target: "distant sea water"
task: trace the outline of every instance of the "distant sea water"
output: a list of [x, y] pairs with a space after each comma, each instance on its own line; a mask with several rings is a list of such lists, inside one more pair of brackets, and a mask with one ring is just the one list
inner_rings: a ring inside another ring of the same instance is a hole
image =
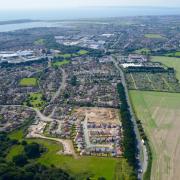
[[[90, 8], [85, 7], [83, 8], [77, 8], [69, 9], [71, 8], [65, 9], [53, 10], [25, 11], [4, 11], [0, 10], [0, 21], [15, 20], [22, 19], [43, 20], [64, 20], [77, 19], [95, 18], [118, 17], [133, 16], [137, 16], [158, 15], [180, 15], [180, 7], [178, 8], [171, 8], [139, 7], [88, 7]], [[0, 32], [17, 30], [18, 29], [28, 28], [39, 27], [44, 27], [59, 26], [59, 24], [49, 23], [35, 22], [33, 23], [14, 24], [8, 25], [0, 25]]]

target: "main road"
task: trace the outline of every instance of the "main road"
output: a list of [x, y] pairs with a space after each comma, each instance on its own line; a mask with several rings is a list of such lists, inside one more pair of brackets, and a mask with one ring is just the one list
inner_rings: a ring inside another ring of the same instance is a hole
[[137, 142], [138, 156], [137, 158], [139, 167], [138, 170], [138, 179], [143, 179], [143, 173], [146, 172], [147, 167], [147, 163], [148, 159], [146, 147], [142, 142], [137, 125], [136, 121], [136, 117], [133, 110], [130, 99], [126, 82], [123, 70], [122, 70], [118, 64], [116, 57], [111, 57], [112, 60], [115, 66], [119, 71], [121, 76], [121, 81], [124, 87], [126, 95], [127, 101], [129, 108], [130, 113], [131, 115], [131, 119], [133, 123], [134, 127], [134, 131], [136, 136]]

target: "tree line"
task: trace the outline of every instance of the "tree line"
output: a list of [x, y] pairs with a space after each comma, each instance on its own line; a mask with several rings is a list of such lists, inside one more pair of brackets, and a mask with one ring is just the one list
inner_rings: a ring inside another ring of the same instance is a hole
[[133, 123], [131, 119], [131, 115], [129, 109], [129, 107], [127, 101], [125, 90], [121, 82], [117, 86], [118, 94], [119, 92], [120, 104], [120, 112], [122, 124], [123, 132], [123, 143], [122, 141], [124, 151], [123, 153], [125, 158], [126, 158], [130, 166], [132, 166], [134, 170], [137, 168], [137, 161], [136, 157], [137, 153], [137, 143], [136, 136], [134, 131], [134, 127]]

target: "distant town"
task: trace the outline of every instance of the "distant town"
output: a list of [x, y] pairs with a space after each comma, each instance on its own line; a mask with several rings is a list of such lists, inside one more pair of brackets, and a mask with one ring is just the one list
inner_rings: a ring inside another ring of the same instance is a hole
[[[9, 32], [0, 32], [0, 132], [8, 132], [8, 134], [23, 133], [23, 141], [45, 142], [52, 142], [62, 148], [56, 153], [52, 150], [55, 155], [61, 157], [71, 158], [72, 164], [65, 163], [58, 166], [70, 172], [79, 173], [79, 169], [72, 168], [73, 161], [79, 161], [85, 168], [81, 179], [93, 178], [95, 171], [92, 167], [84, 165], [82, 161], [98, 163], [102, 163], [105, 169], [106, 163], [112, 161], [114, 165], [114, 172], [109, 175], [105, 172], [101, 175], [107, 179], [121, 179], [117, 169], [122, 166], [121, 171], [125, 163], [128, 168], [127, 179], [136, 178], [140, 179], [144, 176], [151, 176], [152, 154], [151, 148], [154, 142], [149, 133], [148, 126], [149, 121], [145, 122], [146, 115], [140, 116], [141, 112], [135, 108], [140, 106], [133, 104], [133, 93], [138, 92], [180, 93], [179, 73], [176, 68], [160, 61], [164, 58], [180, 59], [180, 45], [179, 16], [149, 16], [144, 17], [117, 18], [94, 20], [83, 20], [66, 22], [70, 26], [25, 29]], [[46, 151], [39, 161], [46, 165]], [[155, 123], [151, 123], [151, 128], [156, 128]], [[51, 166], [59, 163], [50, 161]], [[145, 102], [142, 97], [138, 102]], [[148, 103], [143, 107], [150, 108]], [[18, 148], [20, 144], [11, 146]], [[157, 112], [159, 107], [153, 107]], [[86, 174], [88, 170], [93, 174]], [[150, 98], [149, 103], [154, 103]], [[124, 164], [119, 163], [124, 159]], [[154, 111], [153, 117], [157, 115]], [[87, 160], [82, 158], [92, 158]]]

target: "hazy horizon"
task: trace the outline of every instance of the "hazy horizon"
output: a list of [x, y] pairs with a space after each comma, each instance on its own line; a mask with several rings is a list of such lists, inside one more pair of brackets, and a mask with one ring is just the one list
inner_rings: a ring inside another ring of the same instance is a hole
[[66, 20], [73, 19], [99, 18], [118, 17], [135, 16], [139, 16], [160, 15], [180, 15], [180, 8], [159, 7], [140, 7], [128, 6], [124, 7], [120, 6], [107, 6], [101, 7], [97, 6], [99, 7], [91, 7], [69, 8], [57, 9], [59, 8], [52, 10], [53, 9], [45, 10], [46, 9], [38, 10], [37, 9], [33, 10], [3, 10], [0, 11], [0, 21], [13, 20], [22, 19], [43, 20]]

